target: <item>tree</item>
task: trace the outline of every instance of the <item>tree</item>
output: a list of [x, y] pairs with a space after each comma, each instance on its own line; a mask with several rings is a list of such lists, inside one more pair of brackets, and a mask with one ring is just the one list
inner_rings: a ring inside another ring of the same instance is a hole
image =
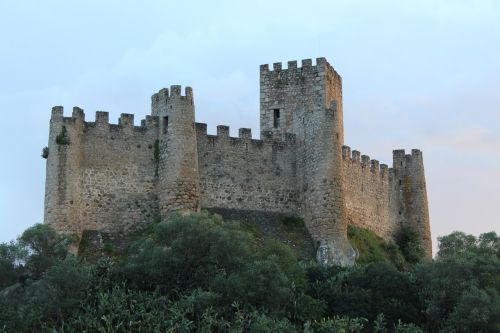
[[421, 289], [420, 293], [427, 319], [427, 331], [436, 332], [443, 330], [462, 332], [479, 332], [494, 331], [500, 329], [500, 320], [497, 314], [500, 302], [499, 296], [500, 290], [500, 261], [498, 249], [500, 241], [494, 232], [481, 235], [477, 237], [459, 232], [455, 232], [449, 235], [439, 238], [439, 250], [435, 263], [422, 265], [417, 270], [417, 281]]
[[477, 249], [477, 240], [475, 236], [456, 231], [446, 236], [438, 237], [439, 250], [436, 257], [441, 259], [460, 256]]
[[11, 242], [12, 243], [0, 243], [0, 290], [5, 287], [7, 287], [17, 282], [23, 273], [23, 268], [19, 261], [25, 256], [21, 248], [15, 243]]
[[410, 227], [404, 224], [396, 237], [396, 242], [406, 261], [411, 264], [415, 264], [421, 261], [424, 256], [424, 250], [420, 241], [417, 233]]
[[65, 258], [68, 252], [68, 247], [70, 243], [70, 238], [59, 234], [49, 226], [45, 224], [37, 224], [25, 230], [18, 240], [18, 244], [23, 248], [26, 256], [24, 260], [27, 271], [31, 276], [33, 278], [39, 278], [47, 269]]
[[120, 270], [126, 279], [138, 287], [153, 290], [159, 287], [163, 290], [192, 290], [198, 288], [206, 288], [215, 276], [222, 272], [228, 274], [240, 268], [248, 260], [250, 255], [248, 234], [238, 229], [238, 225], [233, 223], [225, 223], [220, 216], [202, 213], [183, 216], [177, 215], [167, 222], [159, 223], [155, 228], [152, 236], [141, 239], [134, 244], [129, 252], [129, 260], [125, 262]]

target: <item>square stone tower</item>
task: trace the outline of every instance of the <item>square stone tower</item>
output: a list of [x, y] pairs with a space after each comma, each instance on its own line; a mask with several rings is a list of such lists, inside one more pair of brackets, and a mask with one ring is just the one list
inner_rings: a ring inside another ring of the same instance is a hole
[[315, 67], [310, 59], [302, 60], [302, 67], [297, 67], [297, 61], [289, 61], [287, 69], [283, 69], [281, 63], [275, 63], [271, 71], [266, 64], [260, 67], [260, 123], [263, 137], [281, 138], [288, 133], [296, 135], [297, 173], [297, 189], [300, 196], [300, 211], [313, 237], [321, 243], [318, 260], [325, 262], [339, 262], [347, 265], [354, 261], [355, 254], [347, 239], [347, 226], [345, 210], [344, 178], [342, 162], [343, 128], [342, 103], [342, 83], [341, 78], [325, 58], [317, 58]]

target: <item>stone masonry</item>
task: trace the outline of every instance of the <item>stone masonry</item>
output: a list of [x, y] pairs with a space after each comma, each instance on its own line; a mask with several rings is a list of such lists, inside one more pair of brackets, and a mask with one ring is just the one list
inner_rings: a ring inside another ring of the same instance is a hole
[[303, 60], [300, 67], [292, 60], [284, 70], [281, 63], [275, 63], [271, 70], [267, 64], [260, 67], [260, 139], [253, 139], [250, 128], [239, 129], [239, 137], [230, 137], [228, 126], [217, 126], [217, 135], [208, 135], [206, 124], [196, 123], [193, 90], [187, 86], [183, 95], [180, 86], [165, 88], [152, 96], [152, 112], [138, 126], [134, 126], [134, 115], [122, 114], [117, 125], [109, 124], [109, 113], [97, 111], [94, 122], [86, 122], [84, 111], [75, 106], [71, 117], [64, 117], [62, 106], [52, 108], [47, 166], [44, 221], [60, 232], [80, 234], [84, 230], [97, 230], [109, 232], [125, 231], [158, 219], [165, 219], [173, 212], [193, 212], [204, 208], [289, 214], [302, 217], [318, 246], [317, 259], [322, 262], [350, 265], [354, 262], [355, 252], [347, 240], [347, 225], [351, 224], [369, 229], [385, 239], [392, 239], [404, 223], [413, 228], [419, 235], [428, 257], [432, 254], [427, 196], [422, 153], [414, 148], [409, 155], [403, 150], [394, 150], [392, 169], [344, 145], [341, 77], [324, 58], [317, 58], [315, 66], [310, 59]]

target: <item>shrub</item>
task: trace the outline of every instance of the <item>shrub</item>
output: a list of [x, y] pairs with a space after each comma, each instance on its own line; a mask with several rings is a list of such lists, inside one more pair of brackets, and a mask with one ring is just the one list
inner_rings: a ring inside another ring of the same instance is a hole
[[125, 264], [122, 271], [129, 281], [144, 288], [153, 289], [159, 286], [168, 289], [176, 288], [184, 290], [189, 290], [199, 287], [206, 287], [213, 278], [222, 271], [228, 274], [240, 268], [250, 258], [249, 235], [239, 230], [238, 225], [234, 223], [224, 222], [220, 216], [202, 213], [187, 215], [175, 215], [167, 222], [163, 222], [154, 226], [154, 234], [150, 237], [137, 241], [131, 248], [129, 253], [130, 259]]
[[304, 332], [324, 333], [337, 332], [354, 333], [358, 333], [362, 331], [367, 320], [363, 318], [351, 318], [347, 317], [335, 316], [336, 317], [323, 319], [320, 321], [315, 321], [306, 325]]
[[47, 146], [43, 148], [42, 151], [41, 157], [45, 159], [47, 159], [49, 155], [49, 149]]

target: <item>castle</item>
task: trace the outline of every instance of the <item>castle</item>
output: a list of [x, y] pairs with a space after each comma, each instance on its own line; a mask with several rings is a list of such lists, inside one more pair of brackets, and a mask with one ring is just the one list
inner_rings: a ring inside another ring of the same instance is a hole
[[254, 139], [250, 129], [239, 128], [239, 137], [230, 137], [228, 126], [217, 126], [217, 135], [208, 135], [206, 123], [196, 123], [193, 90], [187, 86], [182, 94], [180, 85], [162, 89], [152, 96], [151, 114], [135, 127], [133, 114], [121, 114], [118, 124], [110, 124], [108, 112], [96, 112], [95, 122], [88, 122], [82, 109], [75, 107], [71, 117], [64, 117], [62, 106], [52, 108], [47, 161], [44, 222], [65, 233], [80, 233], [86, 229], [114, 232], [129, 229], [158, 218], [165, 218], [174, 211], [187, 212], [216, 208], [238, 211], [279, 212], [302, 217], [313, 238], [318, 244], [317, 258], [322, 262], [349, 265], [355, 260], [355, 252], [346, 238], [348, 224], [368, 228], [385, 239], [391, 239], [404, 224], [413, 228], [419, 235], [427, 256], [432, 256], [428, 207], [422, 153], [414, 148], [409, 155], [403, 150], [394, 150], [392, 168], [344, 145], [344, 138], [341, 78], [325, 58], [317, 58], [314, 66], [311, 59], [302, 60], [301, 66], [290, 60], [286, 69], [279, 63], [260, 66], [260, 139]]

